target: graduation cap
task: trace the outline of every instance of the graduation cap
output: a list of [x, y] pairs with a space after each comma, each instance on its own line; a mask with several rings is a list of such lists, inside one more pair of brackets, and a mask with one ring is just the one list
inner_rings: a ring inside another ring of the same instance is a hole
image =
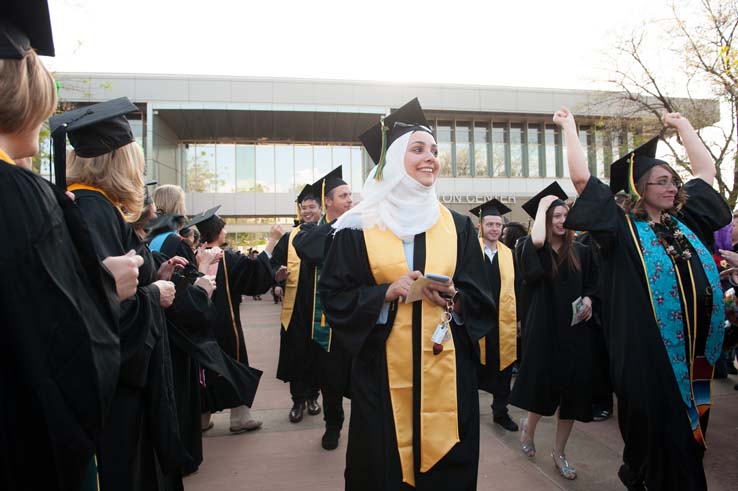
[[552, 183], [522, 205], [522, 207], [529, 216], [535, 219], [537, 212], [540, 200], [549, 195], [556, 195], [559, 199], [553, 202], [551, 206], [557, 206], [565, 203], [568, 198], [568, 196], [557, 182], [555, 181]]
[[0, 59], [23, 59], [30, 49], [34, 49], [39, 55], [48, 56], [54, 56], [55, 54], [50, 18], [47, 0], [4, 0], [2, 16], [0, 20]]
[[481, 205], [471, 209], [470, 212], [476, 216], [481, 220], [484, 216], [502, 216], [512, 211], [511, 209], [497, 199], [493, 199], [486, 202]]
[[417, 98], [415, 98], [387, 116], [380, 117], [380, 122], [360, 135], [359, 138], [372, 159], [378, 166], [375, 176], [376, 181], [381, 181], [386, 149], [395, 141], [406, 133], [416, 131], [423, 131], [433, 134]]
[[54, 161], [56, 180], [58, 185], [65, 187], [66, 181], [66, 135], [79, 157], [90, 158], [106, 154], [135, 141], [131, 127], [124, 115], [139, 110], [126, 96], [116, 99], [80, 108], [50, 117], [49, 123], [54, 147]]
[[317, 201], [320, 199], [318, 195], [310, 184], [306, 184], [296, 198], [296, 202], [299, 206], [304, 201], [310, 199]]
[[610, 187], [613, 194], [623, 190], [636, 199], [641, 198], [635, 187], [635, 184], [644, 174], [657, 165], [669, 165], [665, 162], [655, 158], [659, 137], [657, 136], [611, 164], [610, 169]]
[[149, 238], [157, 237], [157, 235], [171, 231], [176, 231], [181, 224], [185, 221], [185, 216], [178, 214], [163, 214], [152, 220], [146, 225], [145, 230], [147, 231]]
[[216, 212], [220, 209], [221, 205], [216, 206], [207, 210], [191, 218], [189, 222], [187, 222], [182, 228], [189, 228], [193, 226], [203, 226], [207, 227], [208, 222], [215, 217], [217, 217]]
[[342, 165], [339, 165], [321, 178], [311, 185], [311, 191], [314, 190], [317, 194], [318, 192], [321, 205], [324, 209], [324, 199], [326, 194], [339, 186], [348, 184], [342, 179]]

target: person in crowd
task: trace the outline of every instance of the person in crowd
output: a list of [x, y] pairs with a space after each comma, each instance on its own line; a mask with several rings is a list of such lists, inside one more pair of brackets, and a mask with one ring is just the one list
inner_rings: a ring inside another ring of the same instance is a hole
[[[613, 387], [618, 401], [618, 423], [625, 444], [619, 478], [630, 490], [651, 489], [705, 490], [706, 483], [702, 460], [711, 400], [709, 387], [714, 366], [722, 349], [725, 316], [718, 272], [710, 253], [714, 232], [730, 222], [730, 210], [712, 186], [716, 171], [711, 157], [687, 119], [677, 113], [664, 114], [663, 122], [666, 129], [675, 129], [687, 152], [694, 177], [685, 184], [667, 163], [656, 158], [658, 138], [652, 139], [612, 164], [609, 188], [591, 175], [577, 133], [574, 117], [565, 107], [554, 114], [554, 121], [564, 132], [571, 180], [580, 196], [567, 218], [566, 228], [589, 231], [600, 247], [606, 280], [602, 286], [603, 325], [609, 349]], [[613, 193], [623, 190], [629, 194], [621, 209], [613, 199]]]
[[518, 321], [517, 298], [519, 294], [520, 283], [514, 259], [513, 251], [500, 241], [503, 228], [503, 216], [512, 211], [496, 198], [476, 207], [469, 211], [479, 218], [480, 242], [484, 256], [485, 269], [493, 295], [498, 307], [498, 328], [480, 340], [480, 358], [479, 387], [493, 395], [492, 409], [494, 422], [508, 431], [514, 432], [518, 431], [518, 425], [510, 418], [507, 406], [511, 388], [513, 366], [517, 358], [517, 343]]
[[200, 242], [200, 234], [196, 227], [189, 228], [184, 228], [180, 230], [180, 235], [193, 251], [194, 252], [199, 248]]
[[[210, 428], [211, 413], [230, 408], [230, 433], [241, 433], [258, 429], [262, 426], [262, 422], [252, 418], [250, 410], [262, 372], [249, 366], [248, 356], [240, 314], [242, 295], [254, 295], [266, 292], [276, 282], [284, 280], [286, 276], [286, 268], [281, 268], [274, 274], [269, 259], [276, 243], [282, 235], [280, 226], [274, 225], [271, 230], [269, 240], [263, 252], [253, 259], [232, 249], [223, 249], [219, 260], [207, 266], [203, 272], [216, 278], [216, 289], [212, 299], [215, 305], [215, 317], [210, 323], [210, 330], [225, 353], [239, 363], [250, 375], [250, 383], [247, 390], [236, 391], [230, 383], [216, 373], [206, 370], [202, 402], [202, 429]], [[191, 219], [184, 227], [189, 228], [196, 225], [201, 234], [202, 245], [198, 256], [213, 248], [217, 254], [226, 243], [226, 221], [214, 213], [221, 207], [217, 206]]]
[[517, 243], [516, 254], [523, 281], [523, 288], [527, 290], [527, 304], [522, 325], [522, 360], [509, 403], [528, 411], [528, 415], [521, 422], [520, 446], [524, 454], [529, 457], [535, 456], [535, 431], [542, 416], [550, 416], [557, 412], [557, 428], [551, 457], [561, 476], [572, 481], [578, 475], [566, 458], [565, 449], [575, 420], [587, 422], [592, 420], [591, 378], [592, 366], [590, 342], [590, 322], [598, 278], [590, 249], [574, 240], [574, 233], [563, 227], [569, 210], [565, 202], [569, 198], [555, 181], [524, 204], [523, 208], [534, 220], [530, 235]]
[[70, 489], [90, 491], [96, 488], [95, 455], [117, 383], [120, 359], [117, 331], [119, 303], [135, 295], [142, 258], [130, 250], [120, 256], [108, 256], [101, 262], [90, 246], [90, 237], [85, 223], [72, 201], [73, 196], [30, 171], [31, 158], [38, 153], [39, 131], [44, 121], [54, 112], [57, 102], [55, 82], [38, 55], [53, 56], [54, 50], [47, 2], [10, 1], [4, 4], [0, 32], [0, 233], [6, 238], [0, 248], [0, 263], [8, 280], [0, 288], [0, 309], [3, 313], [3, 344], [0, 350], [0, 437], [4, 451], [0, 463], [0, 488], [11, 491], [33, 489], [56, 491]]
[[[593, 314], [590, 324], [590, 336], [593, 373], [592, 384], [592, 421], [603, 421], [608, 419], [612, 416], [614, 404], [612, 386], [609, 370], [609, 356], [602, 327], [601, 302], [601, 295], [594, 295], [592, 308]], [[598, 276], [597, 292], [599, 290], [601, 282], [605, 281], [603, 270], [600, 266], [601, 262], [599, 246], [592, 238], [591, 234], [585, 232], [577, 235], [576, 240], [590, 248]]]
[[73, 110], [52, 117], [49, 122], [56, 149], [62, 149], [68, 135], [72, 148], [67, 156], [55, 152], [55, 159], [67, 161], [66, 179], [76, 198], [75, 203], [89, 225], [93, 246], [99, 258], [122, 254], [131, 249], [142, 255], [144, 262], [140, 270], [140, 283], [135, 297], [122, 304], [119, 323], [121, 370], [112, 406], [98, 451], [100, 485], [104, 491], [119, 489], [157, 489], [156, 483], [169, 476], [190, 459], [180, 439], [172, 384], [171, 363], [164, 312], [173, 302], [175, 290], [170, 278], [175, 269], [187, 263], [183, 258], [173, 258], [160, 266], [155, 263], [150, 252], [136, 234], [131, 224], [140, 218], [144, 207], [143, 154], [124, 115], [139, 110], [126, 97]]
[[291, 232], [283, 235], [275, 247], [271, 260], [273, 267], [286, 266], [289, 273], [284, 286], [276, 286], [277, 293], [283, 300], [281, 318], [280, 345], [277, 378], [290, 384], [290, 391], [293, 403], [288, 416], [289, 422], [296, 423], [302, 421], [305, 409], [311, 415], [317, 415], [322, 411], [318, 401], [319, 389], [314, 379], [315, 375], [313, 367], [316, 353], [312, 340], [313, 324], [313, 312], [315, 293], [315, 269], [300, 260], [293, 243], [303, 224], [317, 223], [321, 218], [321, 207], [320, 200], [310, 185], [306, 185], [296, 199], [301, 219], [300, 224]]
[[386, 117], [359, 137], [376, 165], [363, 185], [363, 201], [340, 217], [333, 226], [336, 231], [319, 280], [319, 290], [326, 321], [333, 329], [333, 342], [354, 356], [351, 368], [351, 414], [345, 472], [346, 490], [446, 489], [476, 490], [479, 451], [478, 342], [497, 321], [495, 305], [486, 276], [478, 236], [470, 218], [448, 210], [437, 201], [435, 185], [440, 169], [437, 144], [416, 99]]
[[503, 225], [503, 229], [500, 240], [506, 246], [513, 251], [515, 250], [515, 246], [518, 240], [528, 235], [528, 229], [521, 223], [512, 221]]
[[[310, 218], [318, 217], [317, 223], [304, 224], [294, 237], [293, 244], [297, 256], [305, 265], [313, 282], [310, 291], [310, 303], [314, 308], [310, 309], [307, 316], [311, 340], [310, 347], [313, 351], [312, 360], [314, 383], [318, 385], [322, 394], [325, 426], [325, 431], [321, 441], [322, 449], [333, 450], [337, 448], [344, 420], [343, 397], [350, 394], [350, 371], [351, 359], [341, 347], [333, 343], [331, 325], [326, 320], [323, 307], [323, 298], [315, 286], [325, 271], [324, 266], [325, 256], [330, 246], [330, 239], [333, 233], [332, 223], [352, 207], [351, 187], [342, 178], [342, 167], [339, 166], [311, 185], [315, 203], [306, 202], [306, 208], [314, 210], [315, 205], [322, 206], [317, 213], [307, 211]], [[309, 389], [308, 398], [315, 394], [314, 389]]]

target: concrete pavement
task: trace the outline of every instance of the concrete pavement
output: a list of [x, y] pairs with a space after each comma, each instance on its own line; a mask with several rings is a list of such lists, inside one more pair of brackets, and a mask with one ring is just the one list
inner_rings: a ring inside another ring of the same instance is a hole
[[[273, 303], [271, 295], [266, 294], [260, 302], [245, 297], [241, 313], [251, 365], [264, 371], [252, 414], [265, 423], [262, 429], [252, 433], [232, 436], [228, 431], [228, 412], [214, 415], [215, 427], [204, 435], [204, 461], [198, 473], [185, 479], [185, 491], [234, 490], [255, 490], [282, 491], [301, 489], [316, 491], [342, 490], [346, 445], [346, 428], [343, 432], [338, 450], [328, 452], [319, 447], [323, 429], [322, 416], [305, 416], [301, 423], [291, 424], [287, 417], [291, 404], [288, 386], [275, 378], [279, 345], [279, 306]], [[524, 457], [518, 447], [518, 433], [510, 433], [493, 424], [490, 407], [491, 395], [481, 392], [480, 456], [478, 490], [623, 490], [616, 473], [620, 463], [622, 444], [615, 419], [589, 424], [576, 423], [567, 448], [567, 456], [580, 475], [576, 481], [565, 481], [557, 472], [549, 455], [555, 429], [555, 418], [543, 418], [536, 432], [537, 456], [532, 459]], [[732, 390], [738, 376], [713, 382], [714, 407], [711, 414], [705, 465], [710, 491], [738, 490], [738, 391]], [[511, 406], [511, 416], [518, 422], [524, 412]], [[350, 413], [350, 401], [345, 401], [347, 420]]]

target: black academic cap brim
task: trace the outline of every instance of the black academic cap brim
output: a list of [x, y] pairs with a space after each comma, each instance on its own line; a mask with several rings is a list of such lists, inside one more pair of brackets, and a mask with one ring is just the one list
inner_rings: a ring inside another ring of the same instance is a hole
[[478, 218], [481, 218], [485, 216], [502, 216], [512, 211], [511, 209], [497, 199], [492, 199], [483, 204], [471, 209], [470, 212], [471, 213]]
[[50, 18], [47, 0], [5, 0], [3, 8], [2, 18], [0, 18], [0, 59], [23, 59], [30, 49], [34, 49], [41, 56], [54, 56], [55, 54]]
[[207, 221], [214, 217], [217, 211], [220, 209], [221, 205], [218, 205], [201, 213], [195, 216], [188, 222], [182, 228], [189, 228], [197, 225]]
[[658, 135], [639, 147], [635, 149], [611, 164], [610, 169], [610, 188], [613, 193], [623, 190], [628, 191], [629, 169], [631, 158], [633, 158], [634, 164], [633, 178], [635, 183], [641, 177], [650, 169], [657, 165], [666, 163], [655, 158], [659, 139]]
[[311, 185], [307, 184], [309, 185], [305, 185], [299, 194], [296, 199], [296, 203], [300, 204], [307, 198], [316, 198], [317, 200], [316, 194], [313, 189]]
[[[386, 146], [389, 147], [391, 143], [404, 134], [410, 131], [415, 131], [419, 130], [431, 132], [430, 126], [427, 121], [417, 98], [415, 98], [384, 118], [384, 125], [388, 130]], [[360, 140], [375, 164], [379, 163], [382, 151], [382, 124], [378, 123], [367, 130], [359, 136]]]
[[338, 166], [310, 186], [316, 193], [321, 196], [328, 193], [332, 190], [339, 186], [347, 184], [342, 178], [342, 166]]
[[176, 231], [180, 225], [184, 222], [185, 218], [183, 215], [175, 214], [163, 214], [152, 220], [146, 225], [145, 229], [148, 233], [149, 237], [153, 238], [159, 234], [171, 231]]
[[54, 160], [56, 180], [57, 184], [65, 187], [66, 157], [66, 135], [80, 157], [90, 158], [102, 155], [135, 141], [131, 127], [124, 115], [139, 110], [126, 96], [115, 99], [83, 107], [53, 116], [49, 120], [51, 134], [54, 144]]
[[527, 201], [522, 206], [523, 210], [531, 217], [535, 219], [540, 201], [542, 199], [547, 196], [552, 195], [557, 196], [560, 200], [565, 202], [568, 198], [568, 196], [557, 182], [555, 181]]

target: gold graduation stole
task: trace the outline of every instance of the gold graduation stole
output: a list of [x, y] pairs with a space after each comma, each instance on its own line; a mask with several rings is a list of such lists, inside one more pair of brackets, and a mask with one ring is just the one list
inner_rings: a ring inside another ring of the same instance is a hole
[[299, 281], [300, 265], [300, 259], [293, 245], [293, 239], [301, 228], [298, 226], [292, 230], [289, 236], [288, 241], [287, 268], [289, 273], [286, 280], [282, 307], [281, 320], [282, 327], [287, 331], [289, 327], [294, 309], [294, 305]]
[[[455, 347], [452, 339], [445, 343], [443, 351], [437, 355], [433, 355], [433, 343], [431, 338], [445, 310], [423, 298], [422, 302], [421, 339], [420, 438], [420, 472], [427, 472], [459, 441]], [[402, 473], [404, 482], [414, 486], [415, 479], [413, 451], [413, 353], [412, 330], [413, 305], [398, 302], [397, 313], [386, 346], [386, 356], [391, 403]], [[376, 284], [390, 284], [409, 271], [404, 253], [402, 241], [389, 230], [380, 230], [376, 227], [364, 231], [369, 263]], [[454, 277], [457, 255], [457, 233], [451, 213], [439, 203], [440, 217], [434, 226], [426, 232], [426, 252], [425, 271]]]
[[[499, 357], [500, 361], [499, 370], [503, 370], [513, 363], [517, 357], [517, 325], [514, 265], [512, 251], [505, 245], [498, 241], [497, 253], [501, 284], [498, 306], [499, 342]], [[481, 365], [486, 365], [486, 336], [479, 340]], [[484, 255], [484, 242], [480, 238], [480, 244]]]
[[16, 164], [12, 158], [1, 148], [0, 149], [0, 160], [5, 162], [8, 164], [12, 165], [16, 165]]
[[71, 192], [78, 190], [89, 190], [97, 192], [104, 196], [104, 197], [114, 205], [125, 221], [127, 221], [126, 216], [122, 210], [119, 204], [113, 201], [105, 191], [100, 188], [94, 186], [78, 183], [68, 185], [67, 190]]

